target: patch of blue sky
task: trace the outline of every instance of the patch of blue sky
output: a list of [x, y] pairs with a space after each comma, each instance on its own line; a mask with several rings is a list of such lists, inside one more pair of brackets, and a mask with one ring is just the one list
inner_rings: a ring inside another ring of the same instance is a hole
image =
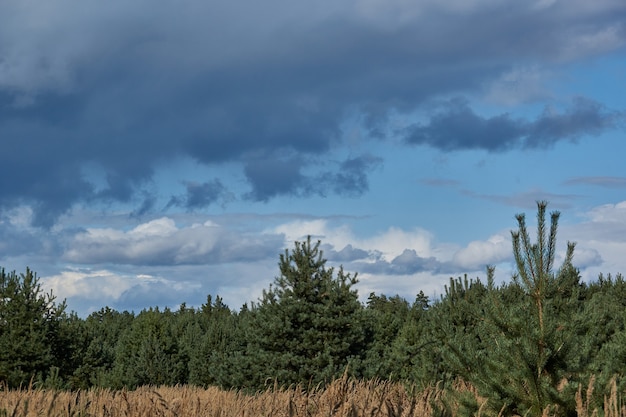
[[626, 111], [626, 94], [616, 94], [617, 91], [626, 91], [626, 60], [625, 49], [608, 55], [600, 56], [588, 61], [572, 63], [563, 71], [562, 75], [551, 82], [551, 86], [556, 93], [564, 96], [573, 95], [588, 97], [598, 101], [610, 109]]

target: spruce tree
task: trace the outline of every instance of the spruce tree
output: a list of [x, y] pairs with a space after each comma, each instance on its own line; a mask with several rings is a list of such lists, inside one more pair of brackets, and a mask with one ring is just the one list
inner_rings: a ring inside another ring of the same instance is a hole
[[335, 268], [327, 267], [319, 241], [313, 245], [309, 236], [306, 242], [296, 242], [293, 251], [286, 250], [280, 257], [279, 268], [280, 274], [269, 289], [264, 292], [259, 304], [255, 309], [249, 343], [250, 370], [258, 387], [268, 383], [287, 385], [296, 383], [313, 384], [329, 382], [343, 373], [351, 360], [363, 354], [362, 307], [353, 286], [357, 281], [356, 275], [346, 274], [340, 266], [335, 277]]

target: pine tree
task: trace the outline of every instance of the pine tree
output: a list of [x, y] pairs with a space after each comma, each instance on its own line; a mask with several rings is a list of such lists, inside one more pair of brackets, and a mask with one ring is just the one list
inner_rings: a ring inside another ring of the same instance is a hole
[[237, 317], [223, 302], [222, 298], [217, 296], [214, 302], [212, 296], [208, 294], [206, 303], [202, 305], [197, 316], [199, 328], [195, 332], [193, 347], [190, 353], [189, 367], [190, 371], [190, 383], [203, 386], [220, 385], [228, 389], [233, 387], [232, 382], [233, 374], [225, 360], [227, 352], [233, 353], [237, 350], [234, 342], [237, 337]]
[[583, 325], [579, 332], [580, 342], [577, 347], [580, 362], [584, 366], [586, 376], [583, 380], [594, 378], [594, 406], [602, 408], [605, 396], [610, 397], [611, 381], [616, 377], [618, 392], [626, 391], [626, 335], [626, 281], [621, 274], [605, 276], [601, 274], [597, 282], [590, 283], [587, 291], [584, 308], [582, 315], [584, 319]]
[[120, 335], [120, 339], [116, 347], [115, 363], [111, 373], [111, 384], [115, 387], [135, 388], [142, 385], [170, 385], [187, 383], [187, 364], [179, 354], [179, 337], [175, 334], [173, 324], [176, 319], [174, 314], [168, 308], [162, 312], [157, 308], [144, 310], [135, 317], [130, 327]]
[[107, 387], [118, 387], [122, 385], [113, 377], [112, 370], [115, 366], [116, 350], [122, 335], [129, 331], [135, 319], [135, 314], [126, 311], [121, 313], [108, 307], [104, 307], [98, 311], [92, 313], [83, 321], [82, 334], [75, 334], [74, 338], [82, 341], [82, 347], [77, 353], [79, 357], [79, 365], [75, 370], [72, 379], [72, 386], [84, 389], [92, 386]]
[[356, 275], [346, 274], [340, 266], [336, 276], [334, 268], [327, 268], [319, 242], [312, 244], [310, 236], [306, 242], [296, 242], [293, 251], [286, 250], [280, 257], [279, 267], [280, 273], [269, 290], [265, 291], [255, 312], [249, 343], [250, 368], [258, 386], [262, 386], [267, 382], [287, 385], [296, 383], [313, 384], [328, 382], [342, 374], [352, 358], [360, 356], [363, 352], [362, 307], [353, 286], [357, 281]]
[[406, 300], [397, 295], [392, 297], [370, 293], [365, 311], [365, 333], [367, 342], [365, 358], [360, 365], [359, 374], [367, 379], [378, 378], [384, 379], [389, 378], [398, 379], [401, 370], [398, 366], [398, 361], [392, 355], [392, 347], [405, 323], [410, 312], [410, 305]]
[[423, 388], [445, 380], [442, 358], [441, 354], [442, 346], [435, 330], [437, 323], [433, 323], [433, 318], [437, 318], [437, 307], [432, 309], [428, 297], [420, 290], [396, 338], [390, 346], [391, 351], [390, 358], [394, 368], [394, 375], [397, 379], [409, 382]]
[[580, 288], [578, 271], [571, 265], [575, 244], [568, 243], [563, 265], [557, 272], [553, 271], [556, 252], [556, 241], [559, 213], [552, 212], [549, 232], [546, 228], [546, 202], [538, 202], [537, 227], [537, 243], [531, 243], [523, 214], [517, 215], [518, 231], [512, 231], [513, 251], [517, 269], [511, 283], [496, 287], [494, 283], [494, 267], [487, 267], [488, 282], [486, 298], [469, 313], [476, 318], [475, 325], [459, 349], [457, 340], [449, 339], [448, 343], [453, 357], [461, 366], [455, 367], [458, 374], [473, 384], [489, 401], [481, 412], [506, 415], [541, 415], [548, 407], [551, 415], [569, 415], [574, 413], [573, 392], [577, 387], [579, 372], [575, 344], [579, 314], [582, 308], [578, 292]]
[[19, 275], [14, 272], [6, 273], [4, 269], [0, 269], [0, 381], [12, 387], [28, 384], [31, 380], [42, 381], [54, 366], [58, 374], [58, 363], [56, 355], [67, 356], [63, 350], [63, 342], [59, 337], [59, 325], [64, 316], [65, 302], [56, 305], [53, 293], [43, 293], [37, 274], [28, 268], [25, 273]]

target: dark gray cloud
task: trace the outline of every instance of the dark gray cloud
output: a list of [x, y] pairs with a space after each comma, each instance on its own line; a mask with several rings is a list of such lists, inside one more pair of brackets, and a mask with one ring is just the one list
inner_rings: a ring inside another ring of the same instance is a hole
[[584, 98], [576, 98], [570, 107], [561, 113], [548, 108], [533, 122], [527, 127], [528, 131], [523, 146], [527, 148], [539, 148], [548, 147], [561, 140], [574, 140], [584, 136], [596, 136], [610, 129], [621, 127], [626, 119], [626, 112], [613, 111], [608, 109], [600, 103]]
[[7, 267], [6, 262], [11, 257], [28, 253], [39, 252], [43, 251], [46, 242], [41, 239], [42, 237], [37, 235], [34, 231], [28, 231], [10, 224], [0, 221], [0, 267]]
[[157, 199], [155, 195], [149, 193], [145, 193], [143, 201], [136, 209], [131, 212], [130, 216], [135, 218], [139, 218], [153, 211], [153, 209], [156, 205]]
[[482, 117], [473, 112], [466, 100], [456, 99], [449, 102], [443, 112], [434, 115], [426, 125], [419, 124], [409, 127], [406, 131], [406, 141], [411, 144], [426, 145], [446, 151], [474, 149], [479, 149], [494, 152], [499, 152], [517, 148], [529, 149], [536, 148], [547, 148], [562, 140], [573, 141], [583, 136], [596, 136], [607, 130], [617, 128], [625, 119], [626, 113], [608, 110], [599, 103], [587, 99], [579, 98], [573, 101], [572, 105], [563, 112], [547, 109], [535, 120], [529, 121], [513, 117], [507, 113], [492, 117]]
[[248, 161], [244, 169], [245, 174], [253, 190], [243, 197], [256, 201], [267, 201], [271, 198], [281, 195], [297, 195], [302, 193], [307, 194], [310, 192], [313, 185], [307, 177], [301, 173], [304, 166], [304, 164], [301, 158], [294, 157], [286, 159], [262, 158]]
[[186, 194], [181, 196], [172, 196], [166, 207], [177, 206], [186, 208], [190, 210], [202, 209], [219, 202], [226, 203], [234, 198], [233, 194], [227, 189], [219, 179], [215, 179], [203, 183], [189, 182], [185, 183], [186, 189]]
[[433, 257], [424, 258], [419, 256], [415, 250], [411, 249], [405, 249], [402, 253], [390, 261], [379, 259], [374, 262], [369, 263], [363, 262], [353, 263], [358, 270], [367, 273], [397, 275], [411, 275], [416, 273], [428, 271], [431, 272], [436, 272], [440, 269], [442, 265], [440, 261]]
[[323, 184], [323, 189], [332, 189], [337, 195], [358, 196], [368, 191], [369, 187], [368, 174], [373, 170], [382, 165], [382, 159], [371, 155], [363, 155], [363, 156], [347, 159], [341, 163], [337, 173], [324, 173], [319, 181]]
[[[554, 65], [616, 50], [624, 45], [626, 4], [616, 1], [554, 3], [548, 8], [526, 3], [478, 2], [459, 9], [455, 2], [320, 2], [315, 6], [278, 0], [267, 3], [187, 0], [182, 4], [112, 1], [85, 8], [69, 0], [53, 0], [37, 9], [17, 0], [0, 3], [0, 134], [5, 175], [0, 178], [0, 211], [26, 203], [35, 209], [34, 225], [49, 227], [75, 203], [120, 202], [137, 205], [136, 214], [154, 209], [144, 193], [157, 168], [175, 157], [188, 157], [207, 165], [228, 161], [240, 164], [252, 190], [246, 197], [263, 202], [280, 195], [304, 196], [309, 193], [355, 195], [367, 191], [367, 173], [377, 162], [363, 159], [346, 160], [342, 171], [330, 175], [331, 180], [312, 185], [328, 168], [317, 171], [305, 162], [325, 158], [342, 143], [342, 126], [346, 119], [358, 112], [372, 136], [384, 137], [390, 112], [413, 112], [435, 97], [479, 92], [491, 81], [516, 67], [536, 63]], [[600, 132], [615, 125], [610, 112], [597, 103], [585, 102], [559, 114], [545, 113], [534, 122], [524, 122], [512, 113], [485, 119], [459, 104], [409, 132], [409, 141], [447, 149], [483, 149], [503, 151], [512, 147], [540, 147], [562, 140]], [[211, 201], [211, 190], [189, 190], [179, 204], [198, 207]], [[100, 187], [83, 171], [86, 164], [96, 164], [104, 173], [104, 187]], [[272, 166], [267, 166], [259, 155], [269, 155]]]
[[327, 259], [335, 263], [350, 262], [370, 257], [370, 253], [362, 249], [356, 248], [349, 244], [339, 251], [336, 251], [331, 248], [324, 248], [324, 254]]
[[309, 175], [303, 172], [315, 165], [315, 161], [309, 160], [299, 157], [277, 158], [271, 157], [257, 158], [247, 161], [244, 171], [252, 190], [242, 197], [255, 201], [266, 201], [277, 196], [307, 196], [312, 194], [325, 196], [331, 193], [336, 195], [352, 197], [361, 195], [369, 189], [368, 174], [382, 164], [382, 159], [366, 154], [339, 162], [337, 168]]

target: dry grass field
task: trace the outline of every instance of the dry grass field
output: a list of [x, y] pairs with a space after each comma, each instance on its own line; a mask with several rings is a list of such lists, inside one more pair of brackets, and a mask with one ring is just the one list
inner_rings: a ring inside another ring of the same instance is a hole
[[[204, 389], [190, 386], [168, 387], [143, 387], [133, 391], [96, 389], [74, 392], [30, 389], [24, 390], [0, 391], [0, 417], [34, 416], [93, 417], [125, 416], [130, 417], [176, 416], [249, 417], [328, 417], [387, 416], [392, 417], [433, 416], [432, 403], [442, 400], [443, 392], [434, 388], [412, 393], [403, 385], [379, 381], [357, 381], [344, 377], [324, 389], [303, 390], [299, 388], [275, 389], [250, 395], [235, 391], [226, 391], [215, 388]], [[609, 417], [626, 416], [626, 407], [622, 406], [616, 391], [606, 398], [603, 410], [589, 410], [587, 406], [591, 393], [590, 389], [586, 391], [579, 390], [576, 400], [578, 415], [582, 417], [603, 416]], [[472, 391], [470, 387], [460, 384], [457, 389]], [[551, 416], [550, 410], [545, 410], [542, 416]]]

